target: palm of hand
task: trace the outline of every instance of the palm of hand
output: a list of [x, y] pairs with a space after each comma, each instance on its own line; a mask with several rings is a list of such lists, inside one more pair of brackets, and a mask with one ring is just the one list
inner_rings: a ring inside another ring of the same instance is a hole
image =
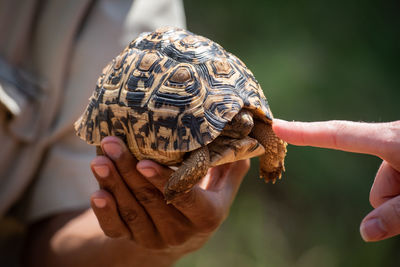
[[121, 141], [113, 136], [103, 139], [102, 148], [106, 156], [100, 156], [95, 158], [92, 163], [92, 169], [97, 179], [101, 189], [92, 195], [92, 207], [102, 229], [107, 236], [114, 238], [124, 237], [132, 241], [137, 245], [147, 248], [159, 250], [166, 250], [179, 253], [186, 253], [201, 247], [227, 216], [229, 208], [238, 189], [241, 181], [249, 168], [249, 160], [241, 161], [212, 168], [204, 179], [191, 191], [178, 197], [170, 204], [166, 204], [162, 191], [172, 171], [153, 162], [148, 160], [138, 162], [129, 152]]

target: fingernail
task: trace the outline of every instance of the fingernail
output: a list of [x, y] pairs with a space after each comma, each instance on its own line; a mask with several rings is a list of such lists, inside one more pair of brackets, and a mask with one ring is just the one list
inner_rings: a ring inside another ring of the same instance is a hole
[[360, 229], [361, 237], [362, 237], [364, 241], [372, 241], [380, 239], [384, 237], [387, 233], [387, 231], [384, 226], [380, 218], [372, 218], [365, 221], [361, 224]]
[[121, 146], [119, 144], [112, 142], [107, 143], [103, 144], [103, 147], [102, 147], [105, 152], [107, 156], [111, 157], [113, 159], [117, 159], [121, 156], [122, 152]]
[[154, 169], [150, 168], [142, 168], [137, 170], [144, 176], [149, 178], [154, 176], [156, 175], [156, 171]]
[[106, 178], [109, 174], [109, 170], [108, 166], [102, 165], [94, 165], [93, 167], [94, 171], [98, 176], [102, 178]]
[[104, 199], [98, 198], [94, 198], [93, 201], [94, 205], [98, 208], [104, 208], [106, 205], [106, 200]]

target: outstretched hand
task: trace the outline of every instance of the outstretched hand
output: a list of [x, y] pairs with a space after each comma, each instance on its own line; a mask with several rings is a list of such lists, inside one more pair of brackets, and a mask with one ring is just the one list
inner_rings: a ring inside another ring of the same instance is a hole
[[294, 145], [305, 146], [311, 146], [334, 149], [358, 153], [362, 153], [374, 155], [380, 157], [383, 161], [378, 171], [370, 193], [370, 202], [374, 209], [363, 220], [360, 227], [361, 236], [366, 241], [379, 241], [400, 234], [400, 121], [385, 123], [364, 123], [344, 121], [307, 122], [291, 122], [275, 119], [273, 122], [273, 129], [277, 136], [289, 143]]
[[94, 174], [100, 186], [100, 190], [94, 193], [91, 198], [92, 207], [102, 229], [106, 235], [112, 238], [126, 238], [138, 245], [148, 249], [183, 254], [201, 247], [227, 216], [232, 202], [242, 180], [249, 168], [249, 160], [241, 161], [212, 168], [204, 179], [189, 192], [174, 199], [171, 204], [167, 204], [162, 193], [164, 186], [173, 170], [147, 160], [137, 161], [128, 150], [122, 141], [115, 137], [105, 137], [101, 144], [105, 156], [98, 156], [92, 162], [91, 166]]

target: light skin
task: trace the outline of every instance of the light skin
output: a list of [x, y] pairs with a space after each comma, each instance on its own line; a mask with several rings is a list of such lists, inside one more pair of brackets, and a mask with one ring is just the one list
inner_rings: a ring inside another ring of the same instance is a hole
[[368, 242], [383, 240], [400, 234], [400, 121], [384, 123], [369, 123], [342, 121], [308, 122], [291, 122], [275, 119], [273, 122], [273, 130], [280, 138], [291, 144], [301, 146], [310, 146], [340, 150], [357, 153], [361, 153], [375, 155], [383, 160], [381, 165], [377, 173], [371, 189], [369, 199], [371, 204], [374, 209], [362, 220], [360, 227], [360, 232], [363, 239]]
[[91, 196], [91, 204], [92, 208], [84, 211], [65, 213], [52, 217], [33, 226], [28, 239], [26, 265], [33, 266], [170, 266], [184, 255], [202, 247], [228, 215], [230, 207], [241, 183], [250, 166], [249, 159], [214, 167], [208, 173], [190, 192], [179, 196], [167, 205], [162, 192], [172, 170], [148, 160], [137, 161], [128, 150], [121, 140], [115, 137], [105, 137], [101, 144], [105, 156], [98, 156], [91, 162], [91, 168], [101, 188]]

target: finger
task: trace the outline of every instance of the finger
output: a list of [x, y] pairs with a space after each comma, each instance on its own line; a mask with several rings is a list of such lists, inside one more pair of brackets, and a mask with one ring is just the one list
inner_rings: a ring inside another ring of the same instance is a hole
[[373, 185], [370, 192], [370, 202], [373, 207], [377, 208], [388, 200], [400, 194], [400, 172], [394, 169], [390, 164], [385, 161], [383, 161], [378, 171]]
[[307, 122], [290, 122], [274, 119], [273, 124], [273, 129], [277, 136], [291, 144], [305, 146], [312, 146], [342, 150], [352, 152], [372, 154], [385, 158], [395, 155], [400, 149], [400, 121], [385, 123], [367, 123], [344, 121]]
[[250, 167], [250, 159], [245, 159], [247, 160], [243, 160], [227, 164], [220, 166], [215, 167], [218, 168], [224, 168], [220, 174], [219, 179], [216, 179], [216, 182], [211, 184], [213, 185], [208, 188], [220, 194], [221, 194], [226, 204], [224, 205], [230, 205], [236, 195], [242, 181], [248, 171]]
[[164, 190], [164, 186], [173, 172], [175, 172], [173, 170], [167, 167], [162, 166], [153, 161], [149, 160], [140, 160], [137, 165], [136, 168], [141, 175], [150, 183], [154, 186], [160, 191], [162, 192]]
[[400, 196], [396, 196], [395, 198], [390, 199], [367, 215], [362, 222], [360, 228], [360, 232], [363, 239], [368, 242], [382, 240], [400, 234]]
[[218, 166], [213, 168], [210, 177], [210, 182], [207, 190], [214, 192], [220, 201], [219, 202], [220, 208], [220, 212], [222, 216], [222, 221], [225, 220], [228, 215], [230, 207], [239, 189], [241, 183], [243, 179], [248, 171], [250, 167], [250, 159], [245, 159], [247, 160], [243, 160]]
[[92, 194], [91, 199], [91, 205], [94, 212], [98, 220], [99, 224], [103, 231], [108, 237], [115, 238], [120, 238], [122, 237], [131, 238], [131, 233], [122, 220], [119, 216], [115, 201], [109, 193], [104, 190], [99, 190]]
[[[121, 176], [124, 177], [129, 176], [133, 174], [138, 174], [135, 168], [137, 161], [130, 151], [129, 151], [124, 142], [120, 139], [114, 136], [110, 136], [103, 139], [101, 143], [102, 150], [104, 151], [105, 155], [111, 159], [116, 167]], [[138, 179], [134, 182], [144, 183], [147, 181]]]
[[220, 179], [217, 179], [216, 183], [213, 183], [213, 186], [209, 188], [210, 190], [219, 191], [222, 189], [228, 188], [232, 193], [236, 193], [244, 177], [248, 171], [250, 167], [250, 159], [246, 159], [219, 166], [215, 168], [224, 167], [223, 171], [220, 175]]
[[162, 247], [158, 233], [152, 221], [141, 205], [137, 201], [129, 190], [111, 161], [106, 156], [99, 156], [92, 161], [91, 166], [93, 172], [101, 188], [106, 190], [111, 193], [116, 201], [118, 211], [122, 219], [130, 230], [133, 239], [144, 246], [157, 248]]
[[[168, 206], [172, 206], [178, 210], [181, 213], [196, 227], [202, 231], [207, 232], [213, 232], [223, 219], [224, 217], [222, 210], [221, 200], [215, 192], [202, 189], [199, 185], [195, 185], [189, 192], [180, 195], [173, 199]], [[161, 166], [151, 161], [144, 160], [139, 162], [137, 167], [139, 170], [144, 169], [149, 169], [152, 165], [155, 175], [156, 176], [147, 176], [148, 181], [150, 182], [160, 190], [164, 190], [164, 186], [173, 170]], [[143, 175], [148, 175], [144, 171]], [[146, 172], [150, 173], [152, 172], [148, 171]]]
[[[140, 174], [137, 169], [137, 161], [132, 154], [127, 148], [125, 144], [119, 138], [113, 137], [108, 137], [102, 140], [102, 147], [106, 154], [108, 156], [112, 159], [117, 169], [124, 181], [128, 186], [130, 190], [134, 193], [136, 200], [140, 202], [140, 204], [146, 207], [150, 205], [152, 206], [157, 205], [163, 204], [164, 200], [162, 193]], [[153, 169], [145, 169], [142, 171], [150, 171]]]

